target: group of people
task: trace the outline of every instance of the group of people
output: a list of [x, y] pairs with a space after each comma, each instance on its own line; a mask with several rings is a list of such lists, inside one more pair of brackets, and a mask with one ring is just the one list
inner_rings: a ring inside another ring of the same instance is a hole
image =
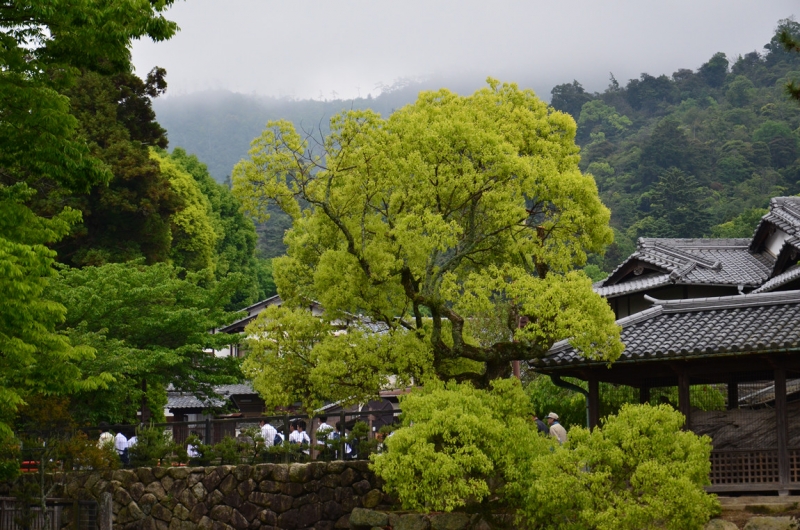
[[[338, 421], [335, 426], [329, 425], [327, 416], [319, 416], [320, 424], [317, 429], [316, 434], [316, 445], [322, 446], [321, 451], [327, 451], [330, 445], [337, 445], [340, 438], [341, 426]], [[311, 439], [306, 429], [307, 425], [305, 421], [298, 419], [290, 422], [289, 426], [288, 443], [293, 444], [311, 446]], [[260, 423], [261, 436], [267, 448], [280, 445], [284, 442], [286, 438], [285, 434], [281, 432], [273, 426], [262, 419]], [[349, 455], [353, 452], [349, 444], [345, 444], [345, 453]], [[309, 449], [303, 449], [304, 454], [309, 454]], [[334, 448], [332, 449], [338, 456], [338, 449]]]
[[124, 435], [121, 430], [113, 434], [110, 432], [108, 424], [104, 422], [99, 425], [100, 431], [100, 436], [98, 442], [98, 447], [103, 447], [107, 445], [112, 445], [119, 457], [122, 464], [129, 465], [129, 449], [133, 447], [137, 441], [137, 437], [134, 433], [129, 439]]
[[537, 426], [538, 431], [543, 434], [555, 437], [561, 446], [567, 441], [567, 433], [565, 429], [558, 421], [559, 417], [556, 413], [551, 412], [545, 417], [546, 423], [540, 419], [534, 414], [533, 419]]

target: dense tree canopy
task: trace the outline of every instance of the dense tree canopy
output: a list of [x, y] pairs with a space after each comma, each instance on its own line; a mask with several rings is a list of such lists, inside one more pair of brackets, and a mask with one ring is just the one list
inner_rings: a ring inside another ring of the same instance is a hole
[[75, 393], [71, 400], [71, 408], [76, 418], [93, 423], [100, 421], [133, 422], [144, 401], [156, 417], [162, 416], [167, 386], [200, 394], [209, 393], [213, 384], [235, 383], [240, 375], [236, 358], [218, 358], [207, 352], [212, 348], [219, 349], [237, 338], [222, 334], [210, 334], [209, 330], [231, 321], [236, 316], [223, 310], [235, 287], [235, 282], [209, 282], [204, 274], [186, 274], [171, 265], [164, 263], [148, 266], [138, 261], [77, 269], [63, 269], [49, 284], [50, 297], [66, 308], [66, 318], [57, 328], [74, 344], [92, 347], [96, 355], [75, 364], [87, 376], [107, 375], [106, 384]]
[[270, 261], [259, 257], [256, 250], [257, 235], [253, 221], [240, 209], [241, 204], [228, 187], [215, 181], [210, 175], [206, 166], [194, 155], [189, 155], [181, 148], [175, 148], [165, 159], [192, 177], [210, 205], [210, 220], [216, 239], [216, 246], [213, 253], [213, 264], [216, 278], [220, 280], [234, 274], [238, 276], [239, 282], [238, 287], [230, 302], [230, 309], [237, 309], [276, 294], [273, 280]]
[[[61, 93], [70, 87], [81, 68], [100, 63], [116, 69], [129, 64], [129, 40], [147, 36], [158, 41], [170, 37], [177, 27], [164, 19], [161, 13], [172, 1], [152, 3], [147, 0], [129, 0], [111, 3], [95, 0], [22, 1], [1, 3], [0, 8], [0, 104], [3, 116], [0, 125], [0, 260], [4, 300], [0, 312], [0, 397], [0, 434], [8, 431], [9, 420], [30, 393], [64, 393], [95, 388], [109, 378], [104, 372], [86, 379], [74, 363], [92, 356], [91, 348], [72, 346], [65, 336], [56, 332], [56, 327], [65, 317], [65, 308], [44, 296], [47, 279], [54, 274], [55, 253], [45, 246], [59, 242], [80, 219], [80, 212], [58, 203], [58, 197], [74, 192], [86, 193], [91, 187], [109, 181], [112, 175], [106, 166], [91, 154], [90, 146], [78, 135], [78, 120], [71, 113], [68, 98]], [[53, 198], [47, 211], [41, 211], [37, 202], [49, 194]], [[45, 181], [53, 185], [40, 186]]]
[[85, 379], [75, 363], [93, 358], [91, 348], [73, 346], [68, 339], [55, 329], [65, 318], [65, 308], [45, 297], [48, 279], [56, 273], [53, 267], [55, 254], [44, 245], [57, 240], [67, 232], [78, 217], [74, 211], [66, 210], [52, 219], [44, 219], [33, 214], [23, 203], [31, 193], [22, 186], [0, 187], [0, 289], [3, 293], [3, 302], [0, 306], [0, 412], [0, 441], [9, 434], [11, 422], [18, 408], [32, 394], [70, 393], [79, 389], [92, 389], [109, 380], [106, 374], [97, 373], [95, 378]]
[[[275, 202], [295, 220], [287, 235], [288, 255], [273, 261], [278, 291], [289, 306], [304, 307], [313, 299], [325, 306], [328, 331], [310, 330], [286, 356], [280, 344], [287, 333], [280, 326], [308, 328], [298, 321], [311, 316], [298, 312], [266, 313], [250, 328], [262, 355], [250, 355], [244, 367], [263, 394], [279, 391], [278, 401], [291, 402], [300, 383], [308, 381], [316, 399], [329, 397], [334, 374], [350, 374], [351, 396], [374, 395], [391, 374], [405, 379], [427, 373], [486, 381], [508, 373], [510, 361], [542, 357], [556, 340], [570, 338], [589, 357], [614, 360], [621, 350], [619, 332], [607, 304], [591, 291], [591, 279], [570, 270], [585, 263], [587, 252], [600, 252], [611, 240], [607, 210], [599, 200], [593, 178], [579, 172], [574, 120], [539, 101], [532, 92], [490, 80], [490, 86], [466, 98], [444, 90], [421, 93], [416, 103], [400, 109], [385, 120], [370, 111], [348, 111], [331, 120], [331, 134], [315, 145], [284, 122], [273, 123], [253, 144], [251, 158], [236, 165], [233, 175], [234, 189], [248, 211], [263, 214], [267, 205]], [[356, 329], [346, 335], [329, 333], [333, 323], [355, 320], [385, 329], [379, 338]], [[308, 376], [300, 379], [264, 369], [273, 362], [307, 363]], [[362, 359], [372, 359], [372, 375], [361, 379]]]

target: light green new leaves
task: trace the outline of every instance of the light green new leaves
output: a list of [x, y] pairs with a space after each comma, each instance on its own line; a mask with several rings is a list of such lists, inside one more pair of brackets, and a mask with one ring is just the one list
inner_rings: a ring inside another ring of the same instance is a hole
[[608, 416], [602, 426], [590, 431], [577, 426], [569, 430], [567, 443], [560, 447], [553, 438], [540, 435], [530, 417], [530, 404], [517, 380], [494, 380], [491, 390], [479, 390], [465, 384], [428, 384], [424, 390], [413, 392], [402, 401], [403, 425], [386, 440], [387, 452], [372, 457], [372, 468], [385, 482], [384, 488], [398, 497], [405, 508], [422, 511], [445, 510], [465, 507], [469, 510], [515, 512], [527, 529], [634, 530], [645, 528], [684, 529], [700, 528], [719, 507], [715, 497], [704, 492], [703, 486], [708, 483], [710, 439], [682, 430], [683, 416], [668, 406], [624, 405], [617, 416]]
[[210, 202], [191, 175], [169, 158], [155, 151], [151, 151], [151, 158], [159, 162], [162, 174], [169, 180], [171, 188], [182, 204], [180, 209], [169, 218], [172, 228], [172, 259], [180, 266], [195, 271], [206, 269], [213, 273], [215, 266], [215, 252], [218, 235], [212, 222], [213, 214]]
[[103, 373], [96, 378], [84, 379], [73, 362], [93, 356], [90, 348], [73, 347], [65, 336], [56, 332], [56, 326], [64, 320], [66, 309], [61, 305], [48, 299], [45, 295], [48, 279], [56, 273], [53, 267], [55, 253], [44, 245], [59, 240], [79, 218], [79, 214], [68, 209], [50, 219], [38, 217], [22, 203], [30, 193], [24, 185], [19, 184], [10, 188], [0, 185], [0, 290], [3, 294], [3, 302], [0, 306], [0, 411], [0, 436], [10, 433], [8, 424], [27, 395], [34, 393], [52, 394], [59, 393], [66, 394], [81, 388], [91, 388], [103, 382]]
[[718, 507], [715, 496], [706, 495], [702, 487], [708, 483], [711, 445], [709, 437], [700, 437], [688, 431], [682, 431], [683, 415], [668, 406], [624, 405], [617, 416], [608, 416], [602, 428], [590, 432], [577, 426], [569, 431], [568, 447], [541, 458], [531, 468], [532, 472], [528, 478], [528, 499], [522, 505], [521, 514], [537, 528], [613, 530], [650, 528], [681, 529], [701, 528]]
[[403, 426], [386, 440], [387, 453], [372, 456], [372, 468], [386, 482], [384, 488], [396, 494], [405, 508], [423, 511], [438, 510], [450, 511], [456, 508], [489, 501], [490, 496], [498, 494], [493, 503], [514, 505], [515, 492], [503, 490], [506, 484], [535, 457], [549, 452], [553, 446], [553, 440], [536, 434], [536, 425], [529, 422], [529, 403], [517, 379], [495, 380], [490, 391], [478, 390], [467, 384], [429, 383], [424, 390], [414, 392], [402, 400]]
[[268, 409], [288, 406], [300, 400], [307, 412], [321, 406], [328, 400], [355, 403], [373, 398], [391, 382], [395, 388], [410, 384], [413, 377], [418, 381], [425, 377], [431, 362], [429, 349], [415, 334], [400, 330], [375, 333], [360, 329], [357, 321], [347, 330], [337, 329], [330, 321], [312, 315], [307, 310], [272, 306], [263, 311], [246, 329], [248, 354], [241, 368], [246, 376], [252, 379], [254, 387], [262, 396]]
[[[347, 111], [331, 119], [331, 133], [320, 143], [301, 137], [288, 122], [272, 122], [233, 173], [234, 192], [252, 214], [264, 214], [267, 203], [276, 203], [294, 218], [293, 228], [286, 233], [287, 256], [274, 261], [275, 282], [285, 303], [301, 308], [311, 300], [321, 303], [332, 320], [360, 313], [392, 330], [409, 329], [428, 342], [435, 369], [469, 362], [482, 364], [475, 377], [493, 378], [508, 369], [509, 361], [541, 357], [555, 341], [569, 338], [590, 357], [614, 360], [620, 352], [619, 333], [608, 305], [593, 293], [587, 279], [569, 270], [583, 266], [588, 252], [599, 252], [612, 240], [608, 211], [599, 200], [594, 179], [579, 172], [574, 120], [551, 109], [531, 92], [489, 79], [489, 86], [466, 98], [445, 90], [420, 93], [418, 100], [384, 119], [370, 111]], [[529, 327], [517, 334], [519, 316], [530, 317]]]

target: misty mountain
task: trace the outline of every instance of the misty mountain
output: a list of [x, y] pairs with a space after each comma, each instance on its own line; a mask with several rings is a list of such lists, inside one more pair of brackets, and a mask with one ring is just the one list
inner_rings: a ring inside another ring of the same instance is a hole
[[298, 130], [327, 132], [330, 117], [341, 111], [351, 109], [371, 109], [386, 117], [397, 109], [416, 100], [418, 93], [422, 90], [433, 90], [444, 86], [459, 93], [470, 93], [482, 86], [473, 81], [422, 81], [404, 80], [384, 88], [378, 97], [359, 98], [352, 100], [296, 100], [235, 93], [227, 91], [202, 92], [156, 99], [153, 103], [159, 124], [168, 131], [170, 149], [181, 146], [189, 153], [194, 154], [207, 165], [210, 173], [219, 182], [224, 182], [238, 161], [246, 157], [251, 141], [260, 135], [269, 120], [285, 119], [294, 123]]

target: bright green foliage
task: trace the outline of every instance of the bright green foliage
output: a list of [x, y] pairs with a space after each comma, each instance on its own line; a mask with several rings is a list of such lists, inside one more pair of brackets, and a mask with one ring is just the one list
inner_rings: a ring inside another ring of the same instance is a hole
[[592, 132], [602, 132], [608, 136], [612, 136], [616, 134], [624, 132], [632, 123], [630, 119], [626, 116], [619, 114], [613, 107], [606, 105], [601, 100], [594, 100], [583, 105], [578, 121], [578, 125], [581, 133], [587, 136]]
[[191, 274], [164, 263], [148, 266], [139, 261], [78, 269], [64, 269], [49, 285], [50, 296], [67, 308], [66, 320], [59, 327], [75, 343], [95, 347], [96, 357], [75, 364], [86, 374], [108, 373], [114, 381], [101, 388], [79, 392], [72, 398], [72, 407], [76, 417], [94, 424], [102, 420], [118, 423], [134, 421], [144, 398], [152, 413], [159, 416], [166, 401], [165, 388], [171, 383], [175, 389], [200, 393], [209, 392], [212, 385], [237, 382], [239, 374], [237, 360], [233, 358], [218, 358], [204, 350], [222, 347], [236, 338], [225, 334], [212, 334], [208, 331], [234, 319], [234, 315], [223, 310], [232, 291], [231, 282], [210, 283], [202, 274]]
[[762, 216], [767, 213], [767, 209], [752, 208], [745, 211], [730, 221], [713, 227], [712, 232], [712, 237], [727, 238], [748, 238], [752, 237], [756, 227]]
[[708, 483], [710, 439], [682, 430], [683, 416], [667, 405], [622, 405], [618, 414], [605, 418], [603, 425], [591, 432], [579, 426], [570, 428], [565, 446], [537, 433], [536, 425], [530, 421], [531, 405], [517, 380], [494, 380], [491, 390], [478, 390], [467, 384], [430, 384], [402, 399], [403, 425], [386, 440], [387, 452], [371, 457], [373, 470], [385, 481], [385, 489], [398, 496], [405, 509], [448, 511], [465, 506], [469, 511], [508, 511], [518, 514], [528, 529], [583, 529], [700, 528], [718, 508], [715, 497], [705, 494], [703, 486]]
[[529, 522], [531, 528], [565, 529], [636, 530], [644, 528], [685, 529], [700, 529], [719, 508], [716, 498], [705, 493], [702, 487], [709, 482], [711, 440], [681, 429], [685, 417], [668, 406], [624, 405], [617, 416], [608, 417], [602, 427], [591, 432], [578, 426], [570, 429], [567, 445], [539, 458], [530, 469], [532, 473], [526, 478], [528, 495], [520, 510], [522, 517]]
[[82, 359], [87, 360], [92, 357], [92, 349], [84, 347], [73, 347], [67, 338], [55, 330], [64, 319], [66, 311], [64, 307], [45, 296], [48, 280], [56, 272], [53, 268], [55, 253], [44, 246], [64, 236], [79, 216], [73, 211], [67, 209], [50, 220], [36, 216], [23, 203], [31, 193], [21, 184], [9, 188], [0, 186], [0, 290], [3, 294], [3, 301], [0, 305], [0, 430], [0, 437], [5, 438], [10, 433], [8, 424], [29, 394], [69, 393], [79, 389], [90, 390], [107, 378], [99, 371], [96, 378], [84, 379], [74, 363]]
[[357, 402], [374, 395], [390, 383], [400, 388], [412, 383], [411, 378], [422, 379], [431, 363], [429, 348], [418, 336], [401, 329], [393, 329], [379, 335], [356, 325], [346, 331], [337, 329], [327, 318], [309, 318], [306, 310], [272, 306], [261, 312], [247, 328], [248, 335], [259, 338], [248, 341], [249, 351], [242, 368], [246, 376], [252, 379], [254, 387], [262, 396], [268, 409], [288, 406], [299, 400], [309, 412], [322, 405], [327, 400]]
[[520, 500], [517, 481], [536, 457], [547, 454], [554, 448], [554, 440], [537, 434], [535, 425], [530, 420], [530, 404], [517, 379], [494, 380], [491, 390], [478, 390], [468, 384], [432, 383], [404, 398], [402, 402], [403, 426], [385, 441], [388, 452], [372, 456], [372, 468], [385, 482], [384, 489], [397, 495], [405, 509], [425, 511], [437, 510], [450, 511], [455, 508], [478, 504], [516, 506]]
[[135, 445], [128, 450], [131, 467], [149, 467], [159, 465], [165, 465], [170, 461], [187, 462], [186, 448], [176, 443], [164, 429], [150, 426], [137, 428], [136, 432], [137, 440]]
[[0, 170], [0, 292], [4, 293], [0, 311], [0, 434], [5, 446], [11, 419], [29, 396], [90, 392], [106, 384], [111, 376], [100, 367], [91, 373], [82, 372], [79, 364], [92, 362], [92, 348], [72, 345], [66, 336], [56, 330], [65, 321], [65, 307], [51, 299], [47, 281], [56, 273], [53, 266], [57, 254], [47, 247], [58, 247], [81, 220], [82, 207], [69, 198], [102, 187], [113, 178], [109, 167], [95, 156], [94, 148], [83, 133], [67, 93], [72, 88], [79, 73], [96, 69], [111, 73], [129, 73], [131, 39], [145, 37], [160, 41], [173, 35], [178, 27], [161, 16], [172, 0], [153, 2], [146, 0], [25, 0], [3, 3], [0, 13]]
[[[248, 212], [264, 215], [267, 204], [275, 203], [294, 218], [293, 228], [286, 234], [287, 256], [273, 260], [276, 284], [285, 304], [306, 307], [310, 299], [320, 302], [331, 320], [345, 321], [358, 314], [389, 329], [388, 340], [414, 342], [412, 351], [429, 350], [427, 355], [414, 355], [411, 372], [395, 372], [406, 379], [421, 367], [415, 362], [429, 355], [435, 373], [487, 381], [508, 373], [510, 360], [542, 357], [556, 340], [570, 338], [588, 357], [615, 360], [622, 348], [609, 305], [591, 291], [591, 281], [582, 273], [569, 271], [585, 264], [587, 252], [600, 252], [612, 239], [608, 210], [599, 202], [594, 179], [579, 172], [574, 120], [542, 103], [532, 92], [489, 79], [490, 86], [464, 98], [446, 90], [421, 93], [415, 104], [404, 107], [385, 119], [369, 111], [349, 111], [334, 117], [320, 154], [288, 122], [275, 122], [253, 144], [250, 160], [239, 162], [233, 172], [234, 191]], [[353, 356], [338, 345], [343, 339], [324, 333], [315, 335], [323, 347], [348, 367]], [[288, 378], [275, 386], [288, 397], [305, 391], [288, 387], [307, 378]], [[518, 330], [520, 316], [529, 316], [528, 324]], [[361, 389], [372, 385], [373, 378], [355, 384]], [[285, 314], [294, 321], [301, 315]]]
[[222, 235], [215, 232], [213, 224], [213, 214], [210, 202], [191, 175], [169, 159], [154, 151], [151, 156], [159, 162], [161, 174], [167, 179], [181, 206], [170, 217], [172, 233], [171, 258], [176, 265], [194, 271], [207, 270], [212, 273], [215, 268], [215, 250], [218, 237]]
[[200, 162], [195, 155], [188, 155], [182, 148], [175, 148], [167, 158], [192, 176], [211, 206], [211, 220], [217, 240], [215, 252], [215, 272], [218, 280], [230, 274], [240, 274], [242, 282], [230, 302], [232, 308], [244, 307], [258, 300], [262, 300], [276, 293], [270, 261], [256, 257], [256, 245], [257, 235], [252, 220], [241, 211], [240, 203], [233, 195], [228, 187], [215, 182], [208, 172], [206, 165]]
[[46, 176], [70, 188], [85, 189], [88, 184], [108, 178], [108, 173], [89, 154], [86, 144], [74, 137], [77, 122], [69, 113], [69, 101], [57, 92], [68, 85], [78, 68], [101, 65], [119, 71], [129, 67], [130, 56], [129, 45], [132, 38], [150, 37], [156, 41], [172, 37], [178, 26], [162, 17], [162, 13], [173, 1], [126, 0], [110, 3], [100, 0], [25, 0], [5, 3], [0, 13], [0, 100], [3, 110], [3, 121], [0, 127], [0, 142], [4, 146], [0, 159], [4, 178], [26, 179]]

